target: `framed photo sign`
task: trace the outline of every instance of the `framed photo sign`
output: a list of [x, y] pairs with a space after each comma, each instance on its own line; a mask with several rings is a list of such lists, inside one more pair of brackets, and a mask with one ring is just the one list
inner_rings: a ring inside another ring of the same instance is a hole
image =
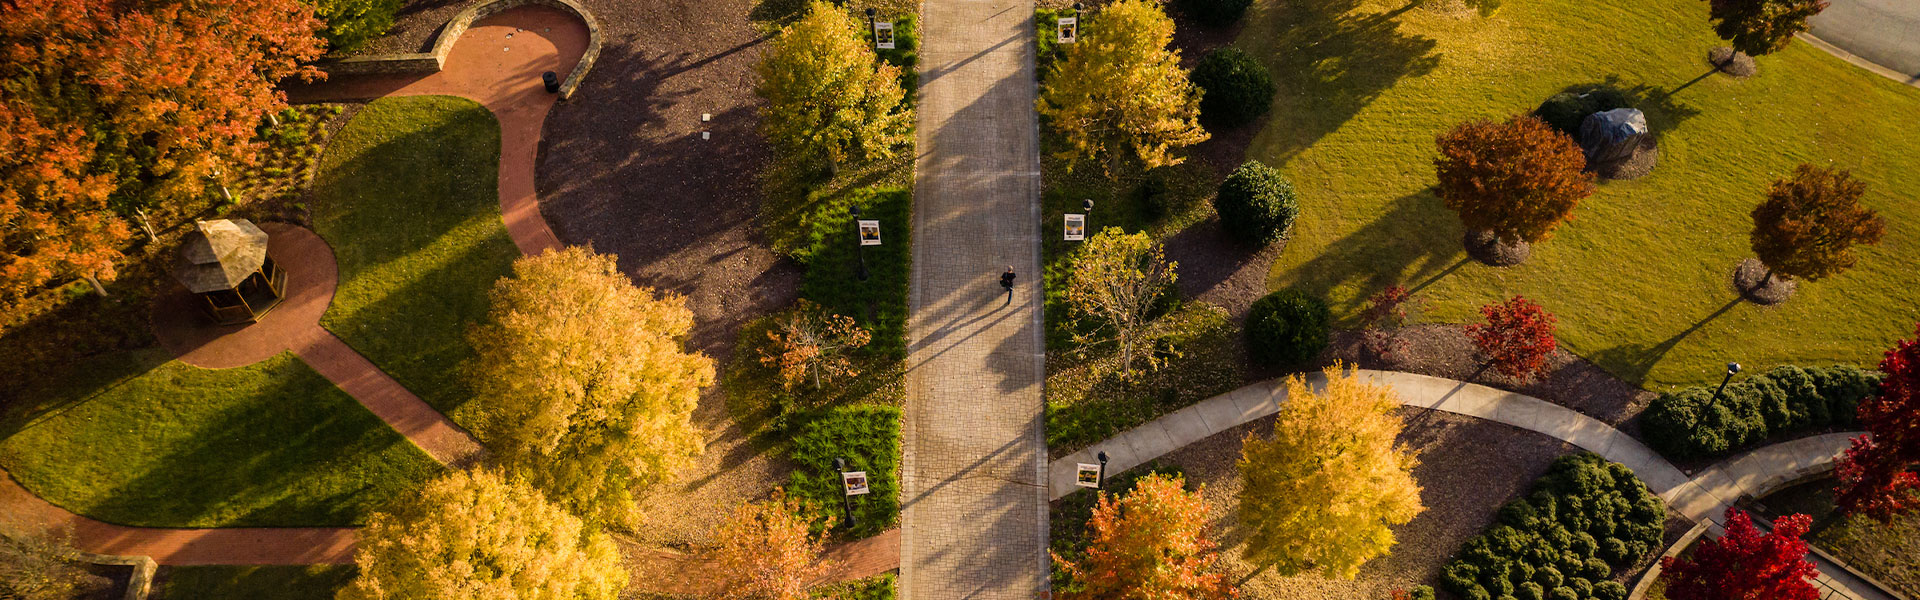
[[876, 21], [874, 24], [874, 32], [876, 48], [883, 50], [891, 50], [896, 48], [896, 44], [894, 34], [894, 24], [890, 21]]
[[864, 471], [852, 471], [850, 472], [842, 472], [843, 481], [847, 496], [867, 495], [870, 491], [867, 475]]
[[1077, 463], [1076, 486], [1090, 488], [1098, 488], [1100, 483], [1100, 476], [1101, 466], [1097, 464], [1081, 463]]
[[880, 226], [879, 220], [859, 220], [858, 225], [860, 245], [865, 246], [875, 246], [882, 245]]
[[1064, 239], [1067, 241], [1084, 241], [1086, 230], [1085, 223], [1085, 214], [1068, 213], [1064, 215]]
[[1058, 36], [1057, 43], [1074, 43], [1077, 39], [1077, 17], [1059, 17], [1057, 23]]

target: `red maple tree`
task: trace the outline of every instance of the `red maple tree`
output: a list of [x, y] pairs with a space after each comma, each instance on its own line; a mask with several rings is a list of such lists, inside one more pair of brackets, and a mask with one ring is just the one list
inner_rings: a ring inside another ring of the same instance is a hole
[[1816, 566], [1805, 558], [1809, 550], [1806, 542], [1801, 539], [1811, 526], [1811, 518], [1803, 514], [1789, 515], [1776, 521], [1771, 533], [1760, 533], [1745, 512], [1729, 507], [1726, 513], [1726, 535], [1699, 543], [1689, 558], [1667, 557], [1662, 559], [1662, 568], [1669, 578], [1666, 596], [1674, 600], [1816, 600], [1820, 595], [1811, 581], [1817, 574]]
[[274, 86], [288, 77], [316, 78], [320, 72], [300, 63], [318, 58], [324, 51], [311, 5], [299, 0], [207, 0], [190, 3], [167, 0], [0, 0], [0, 88], [7, 92], [0, 106], [0, 247], [0, 306], [56, 278], [82, 276], [110, 277], [130, 230], [122, 218], [131, 212], [198, 196], [222, 163], [250, 164], [257, 149], [253, 133], [265, 114], [285, 107], [284, 97]]
[[1510, 377], [1526, 380], [1544, 370], [1546, 358], [1557, 348], [1557, 341], [1554, 337], [1555, 317], [1538, 305], [1520, 296], [1515, 296], [1504, 302], [1480, 307], [1486, 322], [1466, 325], [1466, 331], [1480, 351], [1498, 371]]
[[1225, 573], [1213, 567], [1218, 559], [1214, 544], [1204, 536], [1208, 510], [1198, 491], [1184, 491], [1182, 477], [1154, 474], [1140, 480], [1132, 491], [1117, 500], [1103, 492], [1088, 524], [1089, 543], [1082, 561], [1069, 561], [1054, 553], [1053, 558], [1078, 585], [1078, 589], [1059, 590], [1055, 597], [1064, 600], [1088, 600], [1120, 598], [1151, 598], [1161, 600], [1217, 600], [1237, 597], [1237, 592], [1225, 579]]
[[1912, 471], [1920, 462], [1920, 325], [1916, 325], [1916, 339], [1898, 341], [1885, 355], [1879, 369], [1884, 375], [1878, 394], [1863, 401], [1858, 408], [1858, 418], [1867, 434], [1851, 439], [1851, 446], [1836, 468], [1839, 483], [1835, 493], [1838, 510], [1850, 514], [1864, 514], [1883, 521], [1890, 521], [1895, 514], [1920, 509], [1920, 476]]

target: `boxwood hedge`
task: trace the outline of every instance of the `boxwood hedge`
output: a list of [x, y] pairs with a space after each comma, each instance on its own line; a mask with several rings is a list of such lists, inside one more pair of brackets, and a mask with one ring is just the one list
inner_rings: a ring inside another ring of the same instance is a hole
[[1520, 600], [1625, 600], [1629, 591], [1620, 583], [1610, 580], [1615, 570], [1635, 565], [1660, 550], [1666, 517], [1666, 506], [1624, 465], [1607, 461], [1597, 455], [1583, 452], [1558, 458], [1528, 494], [1501, 507], [1495, 524], [1468, 543], [1442, 571], [1441, 586], [1466, 600], [1491, 600], [1509, 597]]

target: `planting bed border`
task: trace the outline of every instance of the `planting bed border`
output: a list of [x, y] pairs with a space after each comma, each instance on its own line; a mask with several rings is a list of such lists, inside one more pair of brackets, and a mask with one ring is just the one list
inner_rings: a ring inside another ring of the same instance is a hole
[[581, 19], [588, 30], [587, 48], [574, 69], [560, 84], [559, 97], [563, 100], [569, 99], [593, 65], [601, 48], [602, 40], [598, 21], [585, 7], [572, 0], [487, 0], [469, 6], [451, 18], [438, 35], [430, 52], [348, 57], [324, 59], [316, 66], [330, 75], [389, 74], [431, 74], [441, 70], [448, 54], [458, 39], [473, 23], [492, 15], [511, 9], [531, 5], [545, 6], [570, 13]]

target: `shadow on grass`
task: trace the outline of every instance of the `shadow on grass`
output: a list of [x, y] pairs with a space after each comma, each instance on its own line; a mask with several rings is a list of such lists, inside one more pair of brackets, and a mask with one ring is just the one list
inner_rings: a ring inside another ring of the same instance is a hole
[[1359, 308], [1367, 295], [1391, 285], [1415, 281], [1415, 288], [1423, 288], [1467, 264], [1461, 242], [1463, 231], [1456, 216], [1445, 208], [1432, 187], [1393, 200], [1379, 217], [1347, 235], [1332, 242], [1311, 259], [1289, 270], [1298, 277], [1289, 286], [1323, 298], [1335, 287], [1353, 284], [1362, 292], [1342, 305], [1334, 306], [1336, 312], [1350, 312]]
[[1242, 41], [1255, 56], [1264, 57], [1280, 88], [1281, 101], [1295, 106], [1276, 106], [1273, 132], [1279, 143], [1269, 144], [1269, 161], [1278, 165], [1344, 124], [1386, 90], [1404, 78], [1425, 76], [1438, 66], [1437, 40], [1400, 31], [1398, 16], [1418, 5], [1418, 1], [1385, 13], [1360, 12], [1361, 0], [1305, 0], [1292, 2], [1261, 3], [1247, 19], [1253, 35], [1242, 35]]
[[1590, 357], [1591, 361], [1619, 377], [1637, 386], [1642, 384], [1654, 365], [1686, 338], [1743, 303], [1742, 299], [1736, 297], [1727, 303], [1666, 340], [1653, 344], [1628, 344], [1602, 350]]
[[1603, 80], [1570, 85], [1560, 91], [1570, 93], [1585, 93], [1604, 88], [1619, 92], [1633, 108], [1641, 110], [1647, 119], [1650, 131], [1657, 140], [1676, 129], [1682, 122], [1700, 114], [1700, 110], [1675, 99], [1675, 95], [1687, 86], [1683, 85], [1669, 90], [1643, 83], [1626, 85], [1618, 75], [1607, 75]]

